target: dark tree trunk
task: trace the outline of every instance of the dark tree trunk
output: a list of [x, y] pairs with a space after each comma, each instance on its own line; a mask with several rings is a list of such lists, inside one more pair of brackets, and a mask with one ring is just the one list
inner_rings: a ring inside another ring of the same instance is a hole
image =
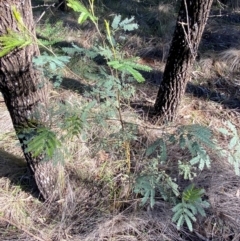
[[[47, 110], [47, 103], [48, 95], [47, 84], [44, 80], [39, 72], [32, 66], [32, 57], [39, 55], [39, 50], [37, 44], [32, 44], [24, 48], [18, 48], [12, 51], [0, 59], [0, 90], [3, 94], [4, 100], [12, 118], [13, 125], [16, 131], [24, 153], [27, 163], [35, 177], [36, 183], [41, 193], [45, 199], [51, 198], [56, 189], [57, 173], [57, 165], [56, 167], [49, 161], [42, 162], [40, 157], [34, 158], [31, 153], [26, 153], [27, 146], [24, 143], [24, 129], [31, 127], [35, 127], [42, 126], [47, 120], [47, 113], [43, 110]], [[15, 5], [23, 18], [23, 22], [34, 37], [35, 35], [34, 25], [31, 4], [31, 0], [10, 0], [6, 1], [0, 0], [0, 36], [6, 34], [7, 30], [10, 29], [17, 32], [19, 31], [16, 21], [13, 16], [11, 9], [12, 6]], [[39, 114], [36, 118], [36, 112], [39, 108]]]
[[178, 106], [185, 91], [186, 85], [190, 78], [190, 71], [197, 55], [197, 52], [203, 31], [204, 30], [213, 0], [195, 0], [191, 1], [187, 0], [182, 0], [178, 18], [166, 65], [162, 81], [160, 86], [155, 104], [155, 112], [158, 119], [158, 123], [160, 124], [174, 120], [176, 116]]

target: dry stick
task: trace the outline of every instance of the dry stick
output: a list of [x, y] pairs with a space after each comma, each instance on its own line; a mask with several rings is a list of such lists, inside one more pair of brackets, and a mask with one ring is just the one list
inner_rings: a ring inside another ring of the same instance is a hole
[[36, 236], [27, 230], [22, 226], [20, 226], [16, 224], [10, 220], [6, 219], [7, 218], [0, 217], [0, 221], [3, 221], [9, 223], [11, 225], [16, 227], [20, 230], [21, 230], [30, 236], [34, 238], [39, 241], [46, 241], [46, 240]]
[[[186, 13], [187, 23], [181, 23], [185, 36], [191, 52], [192, 56], [195, 57], [195, 55], [193, 47], [191, 40], [190, 31], [190, 24], [189, 20], [188, 11], [186, 0], [184, 0], [184, 2]], [[188, 33], [186, 33], [186, 31], [183, 25], [187, 25]]]
[[50, 7], [55, 5], [55, 3], [53, 4], [46, 4], [34, 6], [32, 6], [32, 10], [33, 8], [46, 7]]
[[[40, 5], [43, 6], [47, 6], [47, 9], [44, 11], [42, 13], [36, 22], [37, 23], [40, 21], [45, 14], [47, 10], [51, 7], [54, 7], [56, 5], [54, 4], [50, 5]], [[58, 7], [57, 5], [57, 8], [61, 5], [61, 3]], [[39, 7], [38, 5], [37, 7]]]

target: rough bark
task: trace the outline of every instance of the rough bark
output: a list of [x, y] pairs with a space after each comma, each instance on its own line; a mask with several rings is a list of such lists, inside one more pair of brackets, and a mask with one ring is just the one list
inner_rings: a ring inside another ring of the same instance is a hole
[[[33, 56], [39, 55], [39, 50], [37, 44], [32, 44], [24, 48], [18, 48], [12, 51], [0, 59], [0, 90], [3, 94], [4, 100], [12, 118], [13, 125], [16, 131], [24, 153], [26, 160], [31, 171], [34, 175], [38, 188], [45, 199], [52, 198], [56, 188], [58, 169], [49, 161], [42, 162], [40, 157], [36, 158], [30, 153], [26, 153], [27, 146], [24, 143], [25, 138], [23, 134], [25, 129], [29, 127], [35, 127], [42, 126], [47, 119], [47, 115], [45, 111], [47, 107], [48, 92], [47, 85], [39, 72], [33, 67], [32, 60]], [[30, 0], [7, 0], [9, 1], [0, 0], [0, 36], [5, 34], [9, 28], [14, 31], [19, 31], [16, 21], [13, 16], [11, 9], [11, 6], [15, 5], [23, 18], [24, 23], [33, 36], [35, 36], [34, 24], [33, 19], [31, 4]], [[39, 114], [36, 118], [36, 113], [37, 109]]]
[[178, 106], [185, 91], [187, 82], [190, 80], [190, 71], [197, 55], [197, 53], [202, 34], [205, 27], [212, 3], [212, 0], [182, 0], [172, 41], [162, 81], [158, 93], [155, 104], [155, 113], [158, 118], [158, 123], [160, 124], [174, 120], [176, 116]]

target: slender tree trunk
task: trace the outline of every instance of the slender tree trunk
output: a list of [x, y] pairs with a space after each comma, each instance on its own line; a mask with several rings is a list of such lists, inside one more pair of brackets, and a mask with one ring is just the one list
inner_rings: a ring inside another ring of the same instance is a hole
[[172, 121], [175, 119], [178, 107], [181, 99], [185, 91], [187, 82], [190, 80], [190, 71], [197, 55], [199, 45], [207, 20], [213, 0], [182, 0], [178, 18], [166, 65], [162, 82], [160, 86], [155, 104], [155, 112], [158, 119], [158, 123], [161, 124], [165, 122]]
[[[40, 157], [34, 158], [32, 154], [26, 151], [27, 146], [24, 143], [25, 138], [24, 130], [29, 127], [33, 128], [44, 125], [47, 120], [47, 111], [47, 103], [48, 95], [47, 84], [42, 77], [41, 73], [34, 68], [32, 62], [33, 56], [39, 55], [39, 50], [37, 44], [32, 44], [26, 47], [15, 49], [0, 59], [0, 90], [2, 93], [7, 107], [10, 113], [14, 127], [16, 131], [24, 153], [27, 163], [35, 177], [36, 183], [41, 193], [45, 199], [52, 198], [56, 188], [58, 169], [49, 161], [42, 162]], [[7, 30], [10, 29], [17, 32], [19, 31], [16, 21], [13, 16], [11, 8], [14, 4], [21, 14], [24, 23], [33, 36], [35, 36], [35, 32], [31, 4], [31, 0], [0, 0], [0, 36], [6, 34]], [[36, 113], [37, 109], [39, 114], [36, 118]]]

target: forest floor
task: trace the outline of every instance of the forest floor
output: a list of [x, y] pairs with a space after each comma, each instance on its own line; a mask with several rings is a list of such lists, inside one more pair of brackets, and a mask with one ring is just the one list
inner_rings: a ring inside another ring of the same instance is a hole
[[[26, 164], [11, 123], [11, 119], [0, 93], [0, 240], [5, 241], [21, 240], [30, 241], [63, 241], [67, 240], [78, 241], [161, 241], [165, 240], [174, 241], [221, 241], [240, 240], [240, 176], [235, 175], [234, 168], [224, 157], [220, 157], [213, 149], [207, 152], [212, 160], [210, 169], [206, 168], [194, 177], [194, 182], [197, 187], [204, 188], [206, 192], [204, 197], [210, 204], [205, 217], [198, 216], [197, 221], [193, 223], [193, 233], [185, 226], [178, 231], [176, 225], [172, 220], [172, 206], [157, 194], [155, 206], [151, 209], [148, 203], [141, 207], [141, 197], [133, 192], [133, 184], [128, 179], [126, 173], [126, 153], [130, 154], [132, 175], [137, 175], [149, 164], [145, 154], [146, 149], [158, 138], [167, 133], [174, 134], [178, 126], [197, 124], [209, 127], [220, 147], [227, 147], [229, 138], [219, 133], [219, 128], [226, 128], [226, 124], [229, 120], [240, 133], [240, 7], [235, 9], [225, 6], [213, 6], [201, 43], [198, 57], [191, 74], [192, 78], [186, 89], [186, 93], [180, 105], [176, 122], [162, 127], [152, 123], [147, 113], [154, 104], [165, 66], [177, 15], [176, 1], [159, 1], [155, 0], [137, 1], [98, 1], [96, 14], [102, 18], [112, 19], [115, 13], [126, 17], [135, 16], [135, 20], [139, 25], [139, 29], [127, 35], [122, 47], [129, 57], [140, 56], [139, 62], [150, 66], [154, 69], [149, 73], [144, 73], [145, 82], [133, 84], [136, 90], [134, 94], [128, 102], [123, 104], [121, 111], [125, 122], [134, 124], [137, 128], [136, 138], [131, 141], [129, 152], [126, 147], [103, 142], [108, 138], [112, 141], [113, 129], [120, 124], [111, 119], [106, 127], [93, 124], [86, 135], [89, 141], [73, 139], [66, 144], [69, 148], [68, 157], [65, 163], [68, 189], [67, 195], [53, 204], [42, 202], [32, 188], [29, 178]], [[71, 47], [72, 43], [88, 49], [92, 47], [98, 33], [89, 22], [82, 25], [77, 24], [78, 14], [71, 11], [63, 12], [53, 7], [37, 7], [43, 1], [33, 1], [35, 19], [39, 38], [54, 41], [50, 49], [58, 52], [60, 47]], [[86, 63], [84, 59], [73, 59], [68, 66], [73, 72], [66, 72], [60, 88], [50, 90], [50, 101], [54, 103], [67, 103], [80, 106], [85, 105], [90, 100], [84, 94], [88, 87], [90, 73], [98, 71], [98, 67], [105, 64], [101, 59]], [[176, 169], [177, 162], [187, 160], [190, 156], [174, 144], [168, 148], [169, 169]], [[189, 183], [178, 175], [174, 177], [181, 190]], [[99, 21], [102, 28], [104, 21]], [[52, 0], [44, 3], [52, 4]]]

